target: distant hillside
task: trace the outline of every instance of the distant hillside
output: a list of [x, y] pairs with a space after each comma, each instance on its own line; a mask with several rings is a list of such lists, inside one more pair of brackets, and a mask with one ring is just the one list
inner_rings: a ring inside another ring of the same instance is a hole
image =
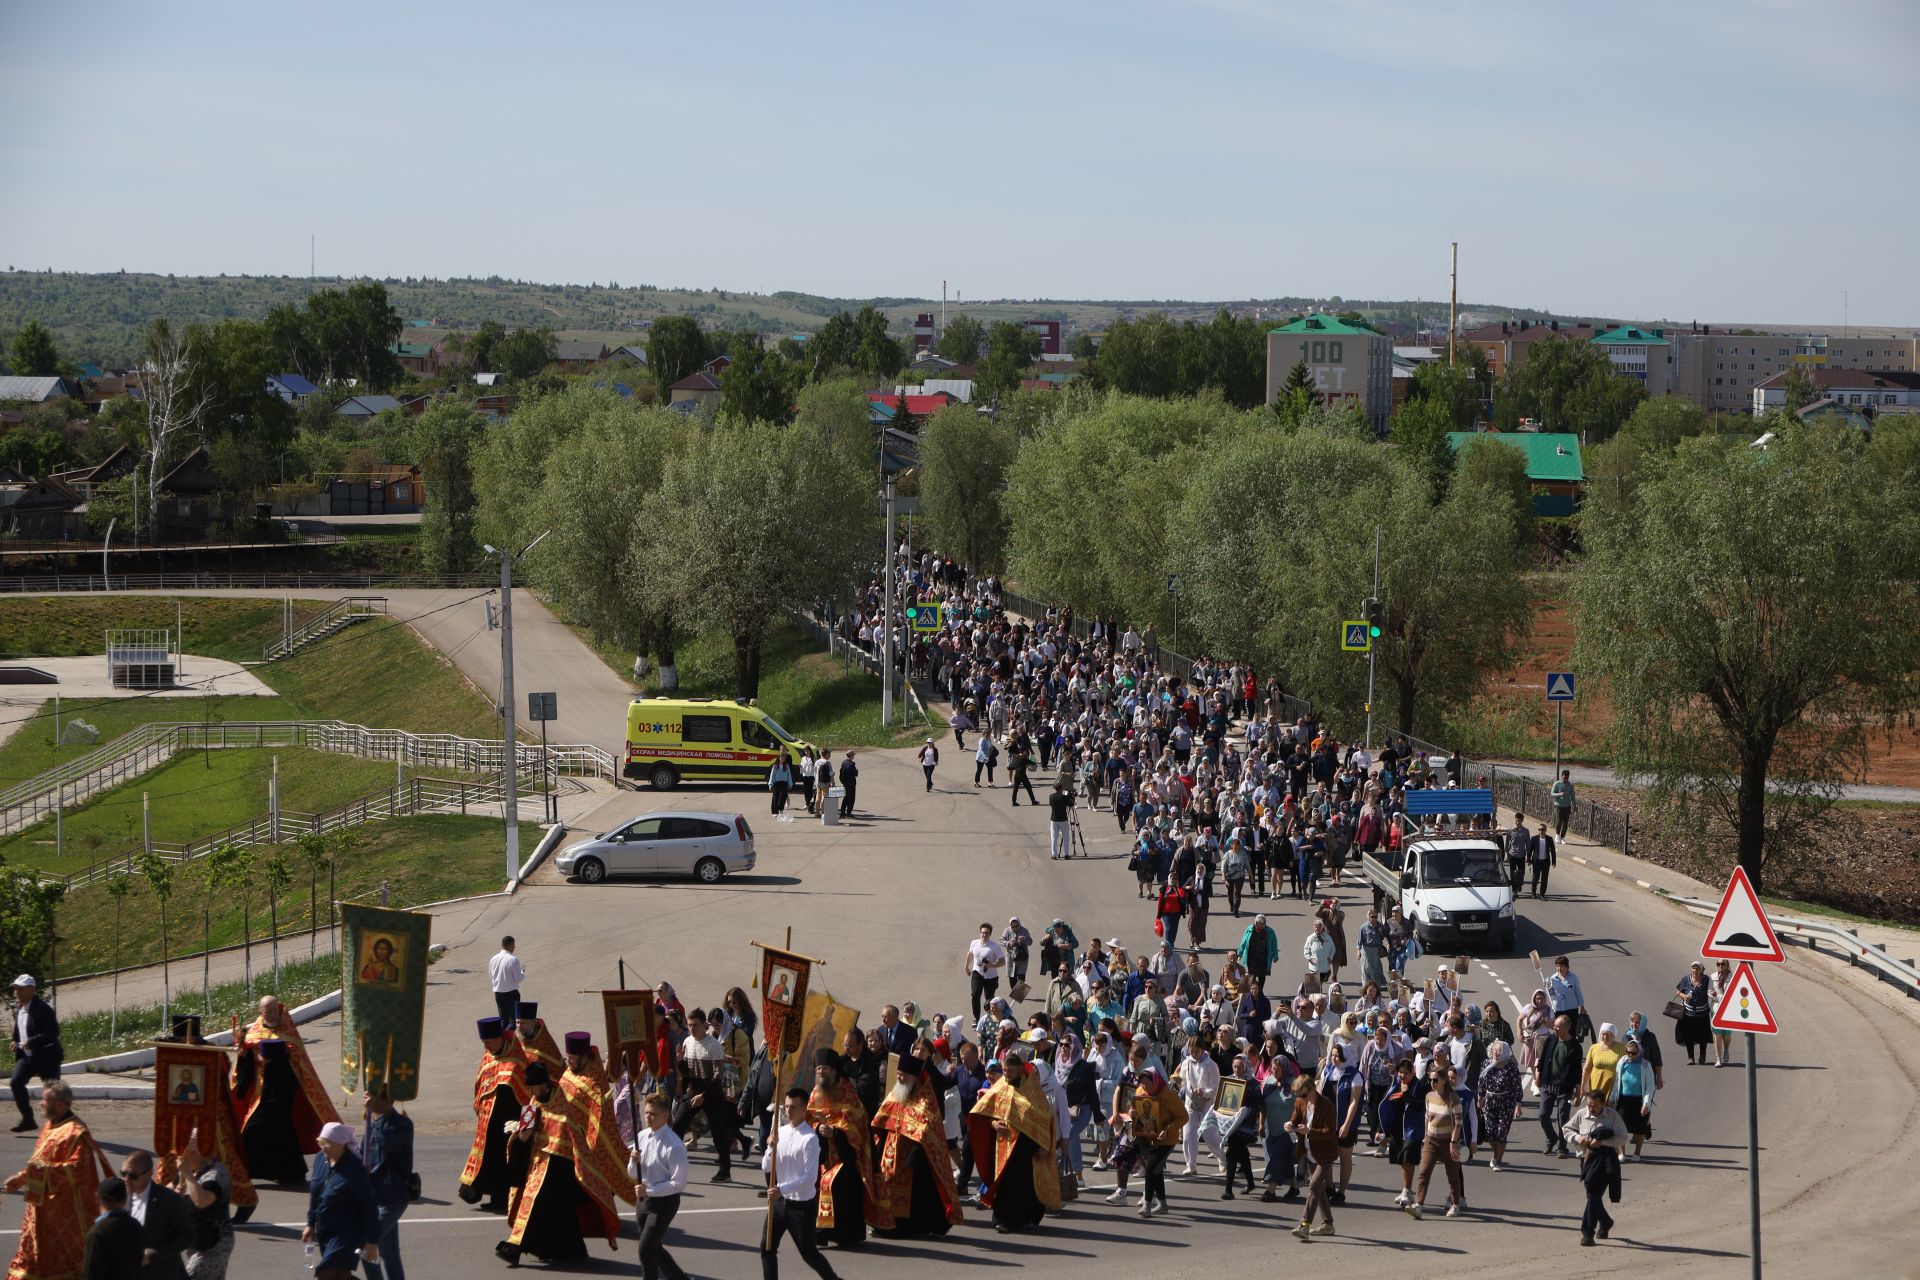
[[[771, 294], [617, 285], [556, 285], [491, 278], [435, 280], [385, 279], [392, 304], [424, 338], [494, 319], [510, 327], [547, 324], [566, 337], [631, 340], [660, 316], [693, 315], [706, 327], [751, 328], [770, 333], [812, 332], [837, 310], [876, 304], [903, 333], [917, 312], [939, 311], [940, 301], [911, 298], [839, 299], [785, 291]], [[302, 302], [313, 288], [351, 285], [351, 279], [236, 276], [198, 277], [126, 273], [95, 274], [0, 271], [0, 339], [33, 318], [52, 328], [63, 356], [110, 365], [128, 364], [138, 355], [140, 329], [156, 315], [180, 322], [262, 317], [278, 302]], [[1410, 328], [1445, 323], [1443, 303], [1301, 298], [1224, 301], [1102, 300], [995, 300], [948, 305], [988, 323], [1000, 319], [1057, 318], [1071, 331], [1102, 327], [1118, 317], [1163, 310], [1177, 320], [1206, 318], [1220, 308], [1279, 319], [1310, 308], [1359, 308], [1374, 318]], [[1511, 314], [1511, 308], [1473, 303], [1471, 310], [1484, 314]], [[1528, 316], [1553, 318], [1529, 309]]]

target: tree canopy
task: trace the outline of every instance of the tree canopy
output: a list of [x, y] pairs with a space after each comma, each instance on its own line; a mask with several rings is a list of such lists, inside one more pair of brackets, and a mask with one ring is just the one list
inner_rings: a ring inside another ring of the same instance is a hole
[[931, 544], [957, 556], [975, 573], [996, 572], [1003, 566], [1008, 530], [1004, 499], [1007, 472], [1017, 452], [1018, 441], [1012, 426], [955, 403], [936, 412], [920, 431], [921, 490]]
[[1616, 373], [1605, 349], [1578, 337], [1566, 336], [1532, 343], [1525, 360], [1508, 371], [1496, 399], [1496, 421], [1501, 430], [1515, 430], [1521, 418], [1537, 419], [1544, 431], [1577, 433], [1586, 443], [1598, 443], [1612, 436], [1647, 396], [1641, 382]]
[[1650, 783], [1652, 798], [1670, 815], [1690, 815], [1696, 806], [1733, 836], [1740, 862], [1759, 888], [1767, 859], [1817, 818], [1844, 782], [1862, 776], [1867, 727], [1911, 711], [1920, 701], [1920, 549], [1912, 488], [1879, 450], [1867, 450], [1854, 437], [1780, 420], [1765, 451], [1707, 438], [1685, 441], [1660, 467], [1642, 471], [1632, 491], [1591, 511], [1582, 521], [1586, 551], [1573, 583], [1579, 635], [1574, 661], [1603, 683], [1615, 711], [1613, 741], [1617, 766]]

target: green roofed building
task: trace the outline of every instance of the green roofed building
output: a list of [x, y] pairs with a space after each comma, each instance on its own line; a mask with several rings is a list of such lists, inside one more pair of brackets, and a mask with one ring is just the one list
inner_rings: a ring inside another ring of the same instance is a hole
[[1633, 378], [1644, 385], [1649, 396], [1655, 397], [1671, 394], [1676, 383], [1674, 345], [1663, 329], [1621, 325], [1595, 335], [1590, 343], [1605, 350], [1616, 374]]
[[1268, 332], [1266, 402], [1274, 403], [1294, 364], [1305, 361], [1320, 393], [1330, 404], [1345, 400], [1357, 401], [1378, 434], [1384, 435], [1391, 406], [1392, 343], [1384, 334], [1325, 315], [1307, 315]]
[[1533, 497], [1535, 514], [1539, 516], [1567, 516], [1576, 509], [1584, 481], [1584, 473], [1578, 436], [1570, 433], [1498, 432], [1450, 432], [1447, 439], [1456, 454], [1470, 442], [1478, 440], [1494, 441], [1518, 449], [1526, 456], [1528, 481]]

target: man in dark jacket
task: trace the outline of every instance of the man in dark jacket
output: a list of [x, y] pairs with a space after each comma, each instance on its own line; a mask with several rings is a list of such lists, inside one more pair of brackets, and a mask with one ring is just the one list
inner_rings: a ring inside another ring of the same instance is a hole
[[[985, 1071], [977, 1047], [971, 1042], [962, 1042], [958, 1051], [958, 1061], [953, 1074], [954, 1086], [959, 1102], [959, 1112], [962, 1117], [969, 1116], [985, 1084]], [[963, 1122], [960, 1127], [959, 1170], [957, 1184], [958, 1195], [967, 1196], [975, 1165], [970, 1140], [970, 1125]]]
[[840, 808], [840, 816], [849, 817], [853, 814], [855, 805], [858, 769], [854, 759], [854, 750], [848, 749], [839, 768], [839, 778], [844, 794]]
[[414, 1134], [411, 1119], [396, 1110], [384, 1085], [364, 1094], [366, 1133], [363, 1161], [377, 1206], [379, 1226], [379, 1256], [387, 1280], [406, 1280], [398, 1243], [398, 1225], [412, 1198]]
[[1532, 839], [1527, 829], [1523, 813], [1515, 812], [1514, 817], [1514, 826], [1504, 837], [1505, 854], [1511, 894], [1516, 900], [1521, 895], [1526, 877], [1527, 865], [1532, 847]]
[[146, 1245], [141, 1225], [128, 1211], [128, 1188], [120, 1178], [108, 1178], [99, 1185], [98, 1196], [102, 1213], [89, 1228], [85, 1240], [82, 1280], [137, 1280], [141, 1275], [142, 1260]]
[[1535, 1066], [1535, 1081], [1540, 1091], [1539, 1122], [1548, 1139], [1543, 1154], [1557, 1154], [1564, 1159], [1573, 1155], [1564, 1141], [1563, 1130], [1569, 1118], [1575, 1098], [1579, 1096], [1585, 1057], [1578, 1042], [1572, 1038], [1572, 1016], [1563, 1014], [1554, 1019], [1554, 1035], [1542, 1051]]
[[133, 1150], [122, 1161], [121, 1174], [127, 1192], [129, 1213], [143, 1227], [146, 1257], [141, 1273], [144, 1280], [184, 1280], [186, 1273], [181, 1253], [194, 1244], [195, 1234], [191, 1210], [183, 1196], [154, 1180], [154, 1156], [145, 1150]]
[[60, 1079], [63, 1054], [57, 1017], [53, 1009], [39, 996], [36, 979], [24, 972], [13, 981], [13, 993], [16, 1009], [12, 1039], [16, 1062], [11, 1078], [12, 1093], [22, 1120], [11, 1129], [17, 1133], [34, 1131], [40, 1126], [34, 1116], [26, 1083], [35, 1076], [48, 1083]]
[[318, 1138], [323, 1159], [315, 1161], [309, 1185], [310, 1200], [307, 1223], [301, 1234], [302, 1243], [317, 1242], [320, 1251], [314, 1280], [348, 1280], [354, 1270], [357, 1255], [372, 1263], [380, 1259], [377, 1242], [380, 1229], [378, 1207], [365, 1166], [352, 1147], [354, 1135], [350, 1127], [337, 1121], [324, 1125]]

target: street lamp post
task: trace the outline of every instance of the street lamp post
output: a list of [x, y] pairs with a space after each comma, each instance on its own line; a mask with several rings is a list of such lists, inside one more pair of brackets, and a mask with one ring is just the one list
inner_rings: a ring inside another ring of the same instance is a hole
[[883, 473], [883, 494], [886, 508], [885, 537], [882, 560], [884, 592], [881, 662], [883, 683], [881, 714], [883, 726], [891, 727], [893, 718], [894, 684], [893, 655], [894, 583], [893, 557], [895, 510], [895, 476], [890, 470]]
[[[505, 820], [506, 879], [511, 882], [517, 878], [521, 864], [517, 804], [517, 735], [512, 638], [511, 597], [512, 564], [516, 557], [514, 553], [486, 545], [485, 552], [499, 557], [501, 570], [500, 589], [501, 603], [500, 618], [501, 640], [501, 713], [503, 717], [503, 812]], [[548, 535], [544, 531], [517, 554], [523, 558]]]

